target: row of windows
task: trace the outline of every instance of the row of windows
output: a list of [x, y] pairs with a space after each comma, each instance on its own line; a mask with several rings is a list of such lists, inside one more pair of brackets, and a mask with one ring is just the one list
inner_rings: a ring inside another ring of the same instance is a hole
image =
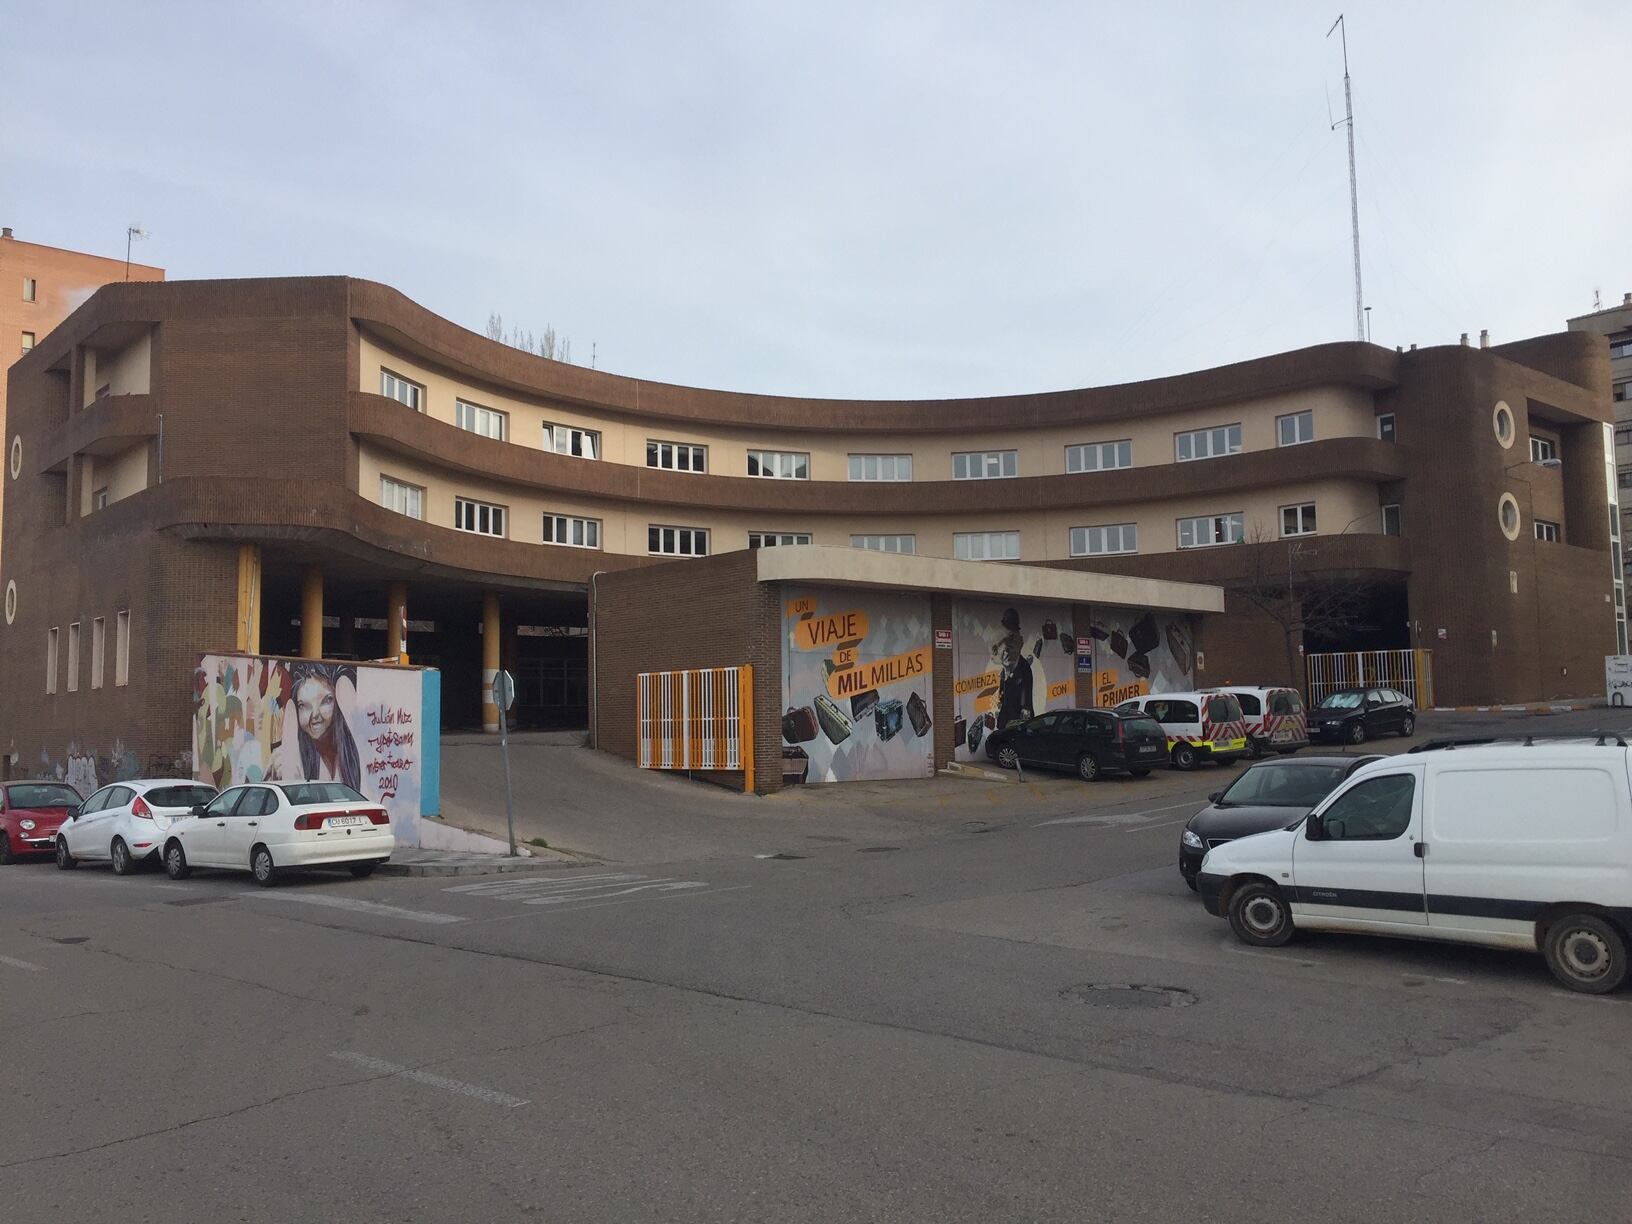
[[[115, 686], [123, 687], [129, 684], [130, 642], [130, 612], [122, 609], [115, 616]], [[105, 675], [106, 625], [104, 617], [96, 617], [91, 623], [90, 664], [90, 689], [95, 690], [103, 689]], [[82, 623], [76, 622], [67, 626], [66, 657], [66, 690], [73, 693], [80, 689]], [[46, 694], [56, 694], [58, 690], [60, 627], [53, 626], [48, 630]]]

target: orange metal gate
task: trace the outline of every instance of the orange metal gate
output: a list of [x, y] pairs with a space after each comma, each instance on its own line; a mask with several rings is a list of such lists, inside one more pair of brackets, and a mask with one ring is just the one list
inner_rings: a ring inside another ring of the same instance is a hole
[[649, 769], [743, 771], [745, 791], [754, 790], [752, 665], [730, 667], [643, 673], [637, 675], [637, 761], [640, 767]]

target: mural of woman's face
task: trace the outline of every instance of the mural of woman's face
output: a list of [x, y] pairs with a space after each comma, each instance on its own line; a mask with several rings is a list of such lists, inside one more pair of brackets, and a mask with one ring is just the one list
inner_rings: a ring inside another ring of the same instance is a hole
[[301, 729], [312, 741], [321, 741], [332, 732], [337, 714], [336, 700], [333, 688], [325, 679], [313, 676], [302, 681], [295, 693], [297, 719]]

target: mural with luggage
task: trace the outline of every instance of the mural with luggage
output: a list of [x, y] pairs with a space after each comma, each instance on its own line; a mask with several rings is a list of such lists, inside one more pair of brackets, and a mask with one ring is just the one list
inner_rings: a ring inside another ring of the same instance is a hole
[[958, 601], [953, 604], [954, 655], [956, 666], [954, 685], [954, 759], [961, 762], [985, 760], [985, 739], [991, 732], [1049, 710], [1075, 707], [1076, 642], [1070, 631], [1072, 623], [1071, 607], [979, 601]]
[[931, 710], [933, 654], [930, 610], [928, 596], [857, 590], [785, 587], [782, 623], [783, 705], [782, 728], [784, 784], [932, 776], [935, 732]]
[[1090, 617], [1094, 684], [1094, 705], [1103, 708], [1152, 693], [1187, 691], [1194, 688], [1194, 635], [1190, 616], [1182, 614], [1161, 614], [1146, 610], [1095, 607]]

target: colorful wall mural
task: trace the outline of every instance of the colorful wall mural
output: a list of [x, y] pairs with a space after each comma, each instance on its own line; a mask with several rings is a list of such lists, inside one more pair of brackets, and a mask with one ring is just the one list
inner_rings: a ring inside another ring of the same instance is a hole
[[932, 776], [934, 768], [931, 619], [928, 596], [847, 589], [783, 587], [782, 646], [784, 713], [782, 717], [783, 775], [786, 784]]
[[398, 845], [417, 845], [419, 818], [437, 812], [440, 674], [436, 670], [263, 656], [204, 655], [193, 678], [193, 777], [220, 787], [259, 780], [332, 780], [344, 783], [388, 809]]
[[1194, 635], [1191, 617], [1184, 614], [1095, 606], [1091, 615], [1094, 706], [1109, 707], [1132, 698], [1154, 692], [1188, 691], [1194, 688]]
[[1000, 601], [954, 601], [953, 608], [954, 655], [956, 667], [954, 685], [954, 759], [963, 762], [985, 760], [985, 738], [991, 731], [1049, 710], [1075, 707], [1076, 643], [1071, 631], [1073, 625], [1070, 605], [1012, 604]]

